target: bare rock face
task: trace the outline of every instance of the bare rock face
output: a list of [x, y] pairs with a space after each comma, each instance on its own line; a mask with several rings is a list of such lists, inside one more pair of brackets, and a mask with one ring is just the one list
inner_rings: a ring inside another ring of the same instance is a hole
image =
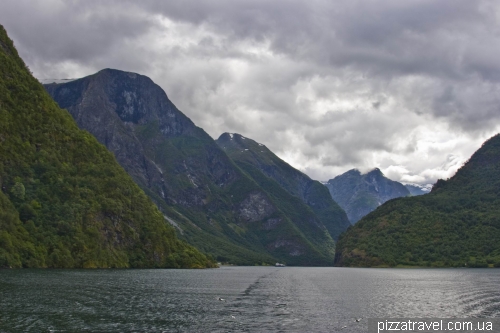
[[[174, 225], [179, 232], [179, 237], [215, 256], [217, 260], [241, 264], [270, 263], [278, 261], [299, 265], [332, 265], [334, 252], [331, 247], [319, 246], [313, 242], [313, 231], [298, 227], [288, 215], [286, 207], [274, 199], [269, 193], [240, 170], [228, 156], [204, 130], [198, 127], [171, 102], [164, 91], [149, 78], [138, 74], [109, 69], [105, 69], [93, 75], [69, 82], [48, 84], [45, 88], [60, 106], [68, 110], [81, 128], [90, 132], [115, 155], [116, 159], [135, 181], [153, 200], [165, 216], [165, 222]], [[270, 246], [279, 238], [286, 239], [296, 250], [285, 251], [280, 247]]]
[[386, 178], [378, 168], [377, 168], [363, 175], [359, 170], [353, 169], [328, 181], [326, 185], [333, 199], [345, 210], [350, 221], [353, 224], [388, 200], [400, 197], [410, 196], [410, 192], [403, 184]]
[[269, 218], [262, 224], [262, 228], [265, 230], [272, 230], [276, 228], [282, 221], [281, 218]]
[[240, 207], [238, 211], [240, 218], [247, 222], [255, 222], [263, 219], [271, 215], [276, 210], [272, 204], [266, 196], [261, 192], [257, 192], [255, 193], [250, 193], [246, 199], [241, 202]]
[[286, 251], [290, 256], [299, 256], [304, 253], [303, 252], [303, 248], [301, 246], [294, 242], [283, 238], [279, 238], [273, 242], [269, 245], [270, 248], [279, 249]]
[[[184, 137], [190, 137], [203, 141], [211, 141], [210, 137], [172, 104], [163, 90], [148, 78], [138, 74], [107, 69], [88, 77], [63, 84], [53, 84], [45, 85], [46, 89], [59, 104], [70, 112], [81, 128], [87, 129], [114, 154], [116, 158], [138, 184], [149, 189], [170, 204], [178, 204], [189, 207], [202, 205], [207, 196], [206, 188], [199, 186], [208, 175], [209, 180], [218, 184], [229, 185], [237, 176], [234, 169], [227, 166], [228, 160], [224, 153], [212, 145], [201, 157], [200, 161], [193, 160], [194, 156], [174, 154], [181, 158], [166, 164], [167, 156], [158, 156], [172, 152], [167, 149], [157, 149], [165, 146], [166, 140]], [[164, 172], [171, 174], [172, 170], [191, 184], [181, 192], [164, 178]]]

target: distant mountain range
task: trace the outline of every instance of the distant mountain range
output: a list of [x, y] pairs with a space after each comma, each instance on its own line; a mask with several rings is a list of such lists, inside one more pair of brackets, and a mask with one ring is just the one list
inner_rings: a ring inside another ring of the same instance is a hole
[[[232, 151], [223, 149], [202, 129], [198, 127], [172, 104], [163, 90], [148, 78], [138, 74], [109, 69], [105, 69], [93, 75], [69, 82], [46, 84], [45, 88], [60, 106], [68, 110], [81, 128], [90, 132], [115, 155], [117, 160], [136, 182], [153, 200], [163, 213], [166, 220], [177, 228], [179, 236], [203, 251], [211, 254], [219, 261], [241, 264], [254, 264], [284, 262], [290, 265], [332, 265], [334, 253], [334, 238], [348, 227], [344, 212], [326, 195], [322, 187], [302, 174], [296, 182], [307, 187], [301, 190], [286, 189], [272, 178], [265, 175], [261, 169], [243, 163]], [[293, 169], [289, 165], [286, 171], [293, 175]], [[288, 177], [276, 175], [276, 179]], [[226, 153], [234, 157], [234, 162]]]
[[400, 198], [387, 202], [365, 217], [341, 236], [336, 248], [336, 264], [340, 266], [417, 266], [500, 267], [500, 135], [496, 135], [485, 143], [453, 177], [448, 180], [438, 180], [430, 193], [422, 196]]
[[[325, 185], [328, 189], [332, 197], [346, 212], [350, 222], [353, 224], [385, 202], [392, 199], [411, 195], [409, 189], [399, 182], [393, 181], [385, 177], [379, 169], [376, 168], [369, 172], [363, 175], [358, 169], [353, 169], [326, 182]], [[411, 189], [416, 193], [418, 189]]]

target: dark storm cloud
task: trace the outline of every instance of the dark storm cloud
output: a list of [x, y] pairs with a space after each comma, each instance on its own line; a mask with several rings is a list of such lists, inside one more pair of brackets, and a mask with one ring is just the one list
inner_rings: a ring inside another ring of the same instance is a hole
[[[245, 1], [206, 1], [182, 3], [178, 2], [147, 2], [150, 11], [174, 19], [198, 25], [204, 24], [232, 40], [251, 39], [259, 40], [268, 39], [274, 52], [281, 53], [300, 59], [322, 61], [334, 66], [360, 66], [377, 74], [416, 73], [446, 74], [452, 76], [463, 76], [462, 64], [472, 71], [482, 70], [481, 59], [470, 53], [470, 59], [460, 59], [472, 50], [461, 50], [462, 43], [477, 34], [487, 33], [497, 23], [497, 19], [484, 3], [462, 0], [422, 1], [404, 1], [396, 0], [380, 2], [372, 1], [260, 1], [249, 0]], [[498, 54], [498, 50], [490, 46], [490, 50]], [[487, 72], [480, 72], [489, 75], [491, 68], [487, 67]]]
[[151, 77], [160, 84], [177, 106], [215, 138], [223, 131], [240, 132], [261, 142], [316, 178], [330, 178], [350, 168], [381, 167], [396, 179], [429, 182], [452, 174], [461, 161], [466, 160], [482, 141], [500, 128], [500, 6], [494, 1], [446, 0], [393, 0], [377, 1], [337, 0], [281, 1], [245, 0], [155, 1], [112, 0], [108, 1], [50, 1], [4, 0], [0, 5], [0, 23], [5, 26], [31, 69], [40, 78], [72, 77], [90, 74], [105, 67], [136, 71]]
[[[49, 67], [60, 62], [71, 61], [84, 65], [99, 63], [101, 58], [110, 56], [115, 52], [123, 52], [127, 42], [139, 38], [156, 24], [148, 15], [141, 15], [142, 10], [135, 10], [134, 5], [127, 8], [119, 6], [111, 6], [105, 2], [89, 1], [46, 1], [42, 2], [22, 0], [15, 1], [5, 1], [1, 4], [0, 20], [16, 43], [16, 45], [27, 62], [41, 67], [45, 65]], [[129, 57], [135, 57], [131, 53]]]
[[[442, 102], [448, 88], [459, 92], [472, 83], [470, 79], [475, 78], [495, 84], [500, 83], [500, 64], [495, 60], [500, 58], [500, 45], [498, 7], [491, 1], [448, 0], [438, 1], [404, 1], [396, 0], [380, 2], [372, 1], [250, 1], [203, 1], [194, 3], [148, 2], [149, 10], [174, 20], [178, 20], [198, 25], [204, 25], [231, 40], [252, 39], [258, 41], [269, 40], [271, 50], [278, 54], [284, 54], [294, 60], [312, 62], [321, 67], [322, 74], [334, 74], [336, 68], [354, 68], [373, 79], [390, 81], [395, 77], [417, 75], [444, 81], [434, 96], [428, 96], [432, 99], [430, 112], [441, 118], [449, 115], [450, 121], [465, 129], [476, 127], [481, 128], [488, 119], [499, 117], [498, 109], [491, 105], [482, 105], [479, 112], [465, 100], [457, 98], [452, 102]], [[312, 70], [305, 75], [317, 75]], [[480, 126], [470, 126], [476, 123]]]

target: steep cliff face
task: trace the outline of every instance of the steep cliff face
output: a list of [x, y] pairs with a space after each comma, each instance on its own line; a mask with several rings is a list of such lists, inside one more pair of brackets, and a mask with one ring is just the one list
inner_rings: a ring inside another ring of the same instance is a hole
[[363, 175], [359, 170], [353, 169], [328, 181], [326, 185], [333, 199], [345, 210], [350, 221], [353, 224], [388, 200], [400, 197], [409, 196], [410, 192], [403, 184], [391, 180], [385, 177], [380, 170], [377, 168]]
[[[264, 145], [235, 133], [224, 133], [217, 140], [218, 145], [226, 152], [237, 165], [251, 175], [256, 182], [263, 186], [269, 183], [275, 184], [283, 190], [280, 191], [281, 201], [295, 202], [294, 208], [302, 212], [301, 220], [309, 221], [313, 225], [326, 228], [331, 238], [337, 239], [340, 234], [348, 228], [350, 224], [346, 214], [334, 201], [324, 186], [288, 164], [279, 158]], [[316, 235], [317, 239], [321, 235], [321, 231], [310, 232]], [[258, 172], [264, 174], [259, 176]], [[279, 193], [274, 191], [275, 195]]]
[[112, 267], [210, 267], [215, 263], [192, 247], [176, 238], [174, 229], [166, 223], [160, 212], [124, 170], [118, 164], [111, 153], [87, 132], [79, 129], [69, 114], [58, 107], [36, 79], [32, 77], [6, 34], [5, 30], [0, 25], [0, 267], [50, 267], [59, 268]]
[[[92, 76], [64, 84], [50, 84], [44, 86], [62, 108], [68, 109], [80, 127], [89, 131], [114, 154], [119, 163], [131, 174], [138, 184], [149, 189], [170, 203], [188, 206], [201, 206], [207, 197], [207, 188], [199, 186], [205, 179], [221, 186], [231, 185], [237, 175], [235, 170], [227, 165], [227, 158], [222, 151], [210, 146], [210, 137], [201, 129], [197, 127], [171, 103], [163, 90], [148, 78], [138, 74], [106, 69]], [[181, 180], [193, 184], [182, 192], [175, 182], [165, 180], [164, 173], [168, 176], [182, 174]], [[171, 147], [161, 149], [168, 139]], [[171, 162], [157, 164], [155, 160]], [[191, 155], [188, 149], [196, 152]], [[192, 146], [188, 140], [194, 141]]]
[[[199, 248], [216, 256], [218, 260], [242, 264], [268, 263], [279, 260], [294, 264], [328, 265], [332, 263], [333, 251], [326, 255], [316, 248], [294, 224], [277, 202], [262, 188], [240, 170], [206, 133], [175, 107], [162, 89], [145, 76], [111, 69], [105, 69], [93, 75], [67, 83], [45, 85], [46, 89], [61, 107], [68, 110], [81, 128], [89, 131], [114, 154], [117, 160], [155, 202], [164, 214], [167, 221], [176, 227], [180, 236]], [[282, 221], [271, 230], [266, 227], [270, 218]]]

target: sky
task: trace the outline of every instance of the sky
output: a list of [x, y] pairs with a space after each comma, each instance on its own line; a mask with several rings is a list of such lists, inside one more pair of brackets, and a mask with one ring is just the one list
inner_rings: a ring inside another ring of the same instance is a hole
[[174, 104], [215, 139], [224, 132], [238, 133], [264, 144], [284, 160], [316, 180], [328, 180], [353, 168], [365, 171], [378, 167], [389, 178], [406, 183], [433, 184], [438, 178], [450, 178], [483, 142], [500, 131], [500, 2], [476, 0], [362, 0], [202, 0], [198, 1], [68, 0], [1, 0], [0, 5], [0, 20], [29, 68], [39, 80], [84, 77], [107, 67], [139, 73], [149, 77], [164, 89]]

